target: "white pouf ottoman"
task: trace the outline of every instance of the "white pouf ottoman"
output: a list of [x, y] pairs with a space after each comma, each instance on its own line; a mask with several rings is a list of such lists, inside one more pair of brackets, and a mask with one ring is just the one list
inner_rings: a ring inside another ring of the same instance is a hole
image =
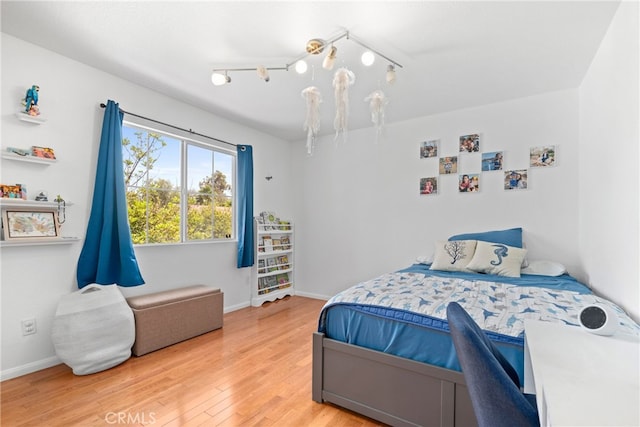
[[61, 298], [53, 321], [52, 338], [56, 353], [61, 360], [72, 369], [74, 374], [83, 375], [95, 373], [116, 366], [131, 357], [131, 348], [135, 340], [135, 328], [133, 312], [116, 285], [100, 285], [92, 284]]

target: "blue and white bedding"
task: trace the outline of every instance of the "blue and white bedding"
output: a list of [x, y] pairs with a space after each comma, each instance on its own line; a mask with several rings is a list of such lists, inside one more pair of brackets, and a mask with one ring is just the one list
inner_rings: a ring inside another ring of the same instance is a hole
[[523, 379], [524, 318], [578, 325], [578, 314], [584, 306], [595, 303], [608, 304], [619, 314], [622, 333], [640, 335], [640, 327], [617, 306], [595, 295], [585, 286], [566, 274], [559, 277], [524, 275], [517, 279], [494, 275], [429, 270], [429, 265], [418, 264], [401, 271], [385, 274], [354, 286], [332, 297], [325, 305], [320, 315], [319, 330], [329, 338], [454, 370], [460, 370], [446, 322], [446, 307], [452, 300], [462, 305], [495, 343]]

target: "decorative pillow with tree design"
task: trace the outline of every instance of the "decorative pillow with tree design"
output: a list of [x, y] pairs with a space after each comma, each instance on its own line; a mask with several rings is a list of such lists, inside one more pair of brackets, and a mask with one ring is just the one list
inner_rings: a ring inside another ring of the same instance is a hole
[[456, 271], [473, 272], [466, 267], [474, 256], [477, 240], [457, 240], [455, 241], [440, 241], [436, 242], [435, 247], [434, 260], [430, 268], [431, 270]]

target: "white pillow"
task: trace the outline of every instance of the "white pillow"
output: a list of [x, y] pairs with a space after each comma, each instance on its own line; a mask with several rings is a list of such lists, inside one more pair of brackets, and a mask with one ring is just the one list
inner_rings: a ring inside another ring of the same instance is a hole
[[530, 261], [528, 266], [520, 271], [523, 274], [537, 275], [554, 276], [559, 276], [567, 272], [566, 267], [562, 264], [557, 262], [542, 260], [536, 261]]
[[435, 249], [434, 260], [430, 268], [431, 270], [454, 271], [460, 271], [471, 272], [466, 267], [473, 257], [477, 242], [476, 240], [459, 240], [455, 241], [438, 241], [435, 245]]
[[470, 270], [483, 273], [511, 277], [520, 277], [520, 273], [522, 262], [528, 250], [497, 243], [478, 241], [473, 258], [466, 267]]

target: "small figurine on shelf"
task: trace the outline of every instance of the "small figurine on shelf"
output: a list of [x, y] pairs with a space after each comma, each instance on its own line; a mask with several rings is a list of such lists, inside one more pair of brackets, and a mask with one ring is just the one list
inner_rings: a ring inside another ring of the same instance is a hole
[[20, 198], [23, 200], [27, 200], [27, 189], [25, 185], [23, 184], [15, 184], [20, 187]]
[[30, 115], [35, 116], [40, 114], [38, 105], [38, 98], [39, 86], [34, 84], [31, 88], [27, 89], [25, 97], [22, 104], [26, 106], [24, 112]]
[[35, 198], [36, 201], [40, 201], [47, 202], [48, 200], [48, 195], [46, 191], [40, 191], [36, 197]]
[[59, 224], [63, 224], [66, 220], [66, 203], [64, 199], [58, 194], [54, 200], [57, 204], [58, 216], [58, 222]]

